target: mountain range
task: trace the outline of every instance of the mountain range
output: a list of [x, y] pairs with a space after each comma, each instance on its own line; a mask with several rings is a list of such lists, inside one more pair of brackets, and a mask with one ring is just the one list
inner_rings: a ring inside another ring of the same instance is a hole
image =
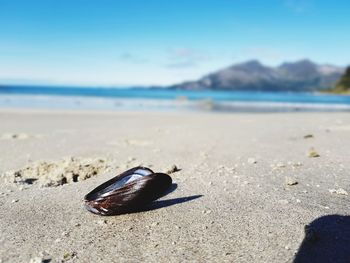
[[199, 90], [233, 90], [266, 91], [307, 91], [326, 90], [332, 87], [341, 77], [346, 68], [330, 65], [320, 65], [306, 59], [295, 62], [290, 62], [284, 63], [276, 67], [272, 67], [261, 64], [258, 60], [253, 60], [231, 66], [207, 75], [196, 81], [190, 81], [170, 86], [167, 88], [174, 89]]

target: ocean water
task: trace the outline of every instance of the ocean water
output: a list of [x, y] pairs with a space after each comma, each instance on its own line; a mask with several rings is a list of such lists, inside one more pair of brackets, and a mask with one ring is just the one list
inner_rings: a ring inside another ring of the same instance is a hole
[[223, 111], [336, 111], [350, 111], [350, 96], [333, 95], [320, 93], [265, 92], [223, 91], [195, 91], [139, 88], [102, 88], [80, 87], [57, 87], [35, 86], [0, 86], [0, 108], [34, 108], [57, 109], [87, 109], [116, 110], [120, 109], [127, 110], [160, 110]]

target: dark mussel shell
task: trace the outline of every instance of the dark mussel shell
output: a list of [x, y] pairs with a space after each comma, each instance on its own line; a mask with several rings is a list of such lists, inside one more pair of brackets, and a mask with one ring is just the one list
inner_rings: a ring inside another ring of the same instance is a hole
[[100, 215], [116, 215], [141, 210], [146, 205], [159, 198], [169, 189], [172, 184], [172, 180], [169, 175], [162, 173], [154, 173], [151, 169], [144, 167], [135, 167], [113, 178], [102, 184], [93, 190], [84, 197], [85, 207], [91, 212]]

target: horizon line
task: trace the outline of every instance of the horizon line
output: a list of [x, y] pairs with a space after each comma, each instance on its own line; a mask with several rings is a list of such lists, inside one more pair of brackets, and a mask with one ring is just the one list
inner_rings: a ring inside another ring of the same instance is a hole
[[[190, 81], [195, 81], [199, 79], [199, 78], [192, 80], [180, 80], [174, 83], [163, 84], [147, 83], [140, 84], [112, 83], [82, 82], [66, 81], [62, 81], [38, 79], [25, 79], [17, 78], [19, 79], [9, 78], [0, 78], [0, 86], [36, 86], [45, 87], [43, 86], [52, 87], [72, 87], [107, 88], [163, 88], [185, 82]], [[202, 74], [200, 78], [212, 73], [234, 66], [254, 62], [256, 62], [264, 66], [272, 68], [277, 68], [287, 63], [294, 64], [306, 61], [319, 66], [330, 66], [339, 68], [344, 69], [350, 66], [350, 62], [348, 65], [338, 65], [327, 62], [323, 63], [318, 63], [313, 60], [308, 58], [304, 58], [295, 60], [288, 60], [281, 62], [276, 65], [271, 65], [271, 63], [267, 63], [261, 62], [261, 60], [252, 58], [244, 60], [224, 66], [212, 71]]]

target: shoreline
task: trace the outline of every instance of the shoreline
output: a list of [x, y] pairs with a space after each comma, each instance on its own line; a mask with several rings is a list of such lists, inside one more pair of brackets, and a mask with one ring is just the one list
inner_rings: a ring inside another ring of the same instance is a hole
[[140, 111], [157, 112], [228, 112], [236, 113], [239, 112], [293, 112], [297, 111], [306, 112], [310, 111], [319, 112], [329, 112], [333, 111], [344, 112], [350, 111], [350, 101], [330, 101], [308, 102], [296, 101], [292, 102], [284, 101], [263, 101], [246, 100], [238, 101], [204, 99], [190, 100], [186, 98], [168, 99], [156, 99], [148, 98], [144, 99], [132, 98], [113, 98], [91, 97], [62, 96], [26, 95], [0, 95], [0, 109], [11, 109], [30, 110], [34, 109], [45, 110], [62, 110], [67, 109], [77, 111], [85, 110], [94, 111], [132, 111], [136, 112]]

